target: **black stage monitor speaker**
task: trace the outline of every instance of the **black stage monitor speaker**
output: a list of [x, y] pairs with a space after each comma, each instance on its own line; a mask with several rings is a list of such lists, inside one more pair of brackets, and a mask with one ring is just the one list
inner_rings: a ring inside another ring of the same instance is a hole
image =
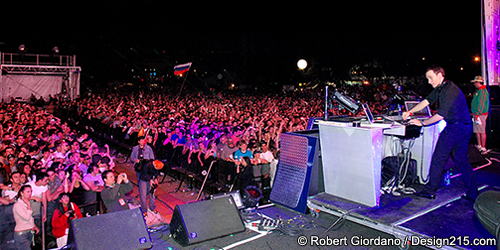
[[184, 246], [212, 239], [239, 232], [245, 231], [245, 226], [241, 218], [238, 210], [232, 196], [227, 196], [204, 201], [179, 205], [175, 207], [170, 226], [170, 231], [173, 238], [180, 244]]
[[139, 208], [128, 210], [104, 214], [97, 216], [87, 217], [71, 221], [68, 243], [72, 249], [77, 249], [84, 250], [88, 249], [97, 250], [105, 250], [114, 249], [119, 250], [144, 249], [148, 249], [152, 247], [152, 243], [146, 227], [143, 215]]
[[[500, 199], [500, 191], [489, 190], [480, 194], [475, 201], [474, 206], [474, 210], [477, 217], [486, 230], [494, 236], [500, 241], [500, 207], [498, 203]], [[497, 247], [500, 246], [500, 242], [497, 242]]]

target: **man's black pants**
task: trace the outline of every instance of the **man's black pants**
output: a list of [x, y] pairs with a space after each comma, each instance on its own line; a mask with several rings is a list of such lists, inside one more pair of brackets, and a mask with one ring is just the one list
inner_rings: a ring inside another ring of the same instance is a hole
[[455, 164], [455, 165], [462, 174], [463, 181], [467, 189], [467, 194], [471, 197], [477, 197], [477, 186], [472, 167], [469, 162], [468, 155], [468, 146], [472, 133], [472, 124], [447, 124], [445, 129], [441, 132], [432, 157], [430, 169], [430, 179], [427, 188], [434, 192], [440, 187], [443, 179], [443, 174], [447, 171], [446, 164], [450, 156]]

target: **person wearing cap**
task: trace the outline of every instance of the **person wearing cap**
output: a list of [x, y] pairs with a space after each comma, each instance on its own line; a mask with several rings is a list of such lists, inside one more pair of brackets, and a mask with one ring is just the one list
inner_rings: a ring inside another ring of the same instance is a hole
[[488, 153], [490, 150], [486, 149], [486, 121], [488, 116], [489, 102], [489, 94], [484, 83], [482, 76], [477, 76], [471, 81], [477, 89], [473, 95], [473, 98], [471, 104], [471, 111], [473, 118], [473, 132], [476, 134], [477, 144], [476, 146], [481, 153], [484, 154]]
[[[134, 167], [138, 180], [139, 195], [141, 206], [142, 211], [145, 212], [149, 209], [150, 210], [155, 210], [155, 199], [154, 195], [150, 192], [152, 184], [158, 185], [157, 178], [156, 180], [157, 171], [154, 170], [150, 163], [155, 160], [155, 156], [152, 148], [148, 145], [145, 137], [138, 137], [138, 144], [132, 148], [132, 152], [130, 158], [135, 165]], [[149, 204], [146, 202], [149, 196]]]

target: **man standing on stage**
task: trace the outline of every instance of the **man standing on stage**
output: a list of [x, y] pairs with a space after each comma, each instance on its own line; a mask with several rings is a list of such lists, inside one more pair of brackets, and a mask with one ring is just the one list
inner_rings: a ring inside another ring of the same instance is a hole
[[403, 113], [403, 119], [409, 118], [413, 113], [421, 110], [431, 104], [436, 104], [438, 112], [428, 119], [423, 121], [416, 119], [409, 120], [411, 124], [419, 126], [427, 126], [432, 125], [443, 119], [446, 121], [446, 128], [441, 132], [432, 157], [430, 169], [430, 176], [429, 183], [424, 186], [424, 189], [415, 195], [430, 199], [435, 199], [435, 194], [443, 179], [443, 175], [446, 171], [445, 166], [450, 156], [451, 156], [456, 166], [460, 169], [465, 185], [467, 188], [466, 198], [470, 200], [475, 200], [478, 192], [473, 171], [468, 159], [468, 145], [472, 132], [472, 122], [470, 118], [469, 111], [464, 94], [453, 82], [445, 79], [445, 72], [443, 68], [438, 66], [434, 66], [427, 69], [425, 76], [434, 89], [426, 98], [410, 110]]
[[[158, 184], [152, 171], [152, 162], [155, 158], [152, 148], [148, 145], [145, 137], [138, 137], [139, 144], [132, 148], [131, 156], [131, 160], [135, 165], [135, 170], [137, 175], [138, 181], [139, 192], [141, 207], [143, 212], [146, 212], [148, 209], [153, 210], [155, 209], [154, 201], [155, 199], [154, 195], [150, 193], [152, 183]], [[147, 201], [148, 195], [150, 199], [149, 207]]]
[[489, 100], [489, 94], [486, 88], [483, 83], [484, 82], [482, 76], [476, 76], [472, 82], [477, 89], [473, 96], [471, 104], [471, 110], [473, 117], [473, 132], [476, 134], [477, 144], [476, 146], [482, 154], [486, 154], [491, 151], [486, 148], [486, 121], [488, 116]]

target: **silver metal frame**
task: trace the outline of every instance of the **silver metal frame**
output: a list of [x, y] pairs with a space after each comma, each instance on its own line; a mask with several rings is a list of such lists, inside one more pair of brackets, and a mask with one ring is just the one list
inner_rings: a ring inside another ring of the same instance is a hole
[[[392, 235], [400, 239], [405, 239], [412, 236], [416, 236], [424, 238], [430, 238], [432, 237], [411, 230], [400, 225], [408, 220], [402, 220], [395, 223], [390, 224], [386, 224], [373, 220], [368, 217], [353, 213], [351, 214], [347, 211], [339, 209], [335, 210], [331, 208], [317, 204], [313, 203], [309, 200], [307, 202], [309, 208], [313, 210], [317, 210], [340, 217], [343, 217], [348, 220]], [[460, 197], [455, 198], [437, 205], [424, 211], [417, 216], [412, 216], [411, 220], [412, 219], [425, 214], [445, 205], [458, 199], [460, 199]], [[439, 249], [462, 249], [464, 248], [458, 247], [444, 246]], [[438, 249], [437, 247], [426, 246], [434, 249]]]
[[[56, 55], [29, 54], [15, 53], [4, 53], [0, 52], [0, 82], [2, 82], [3, 75], [9, 74], [28, 75], [61, 75], [65, 76], [65, 80], [63, 82], [65, 88], [68, 92], [68, 96], [72, 101], [80, 95], [80, 77], [81, 67], [76, 66], [76, 56]], [[54, 58], [57, 59], [58, 62], [54, 62]], [[52, 59], [52, 62], [47, 59]]]
[[[392, 235], [398, 238], [403, 239], [407, 237], [413, 236], [417, 236], [425, 238], [431, 238], [431, 236], [425, 235], [414, 231], [401, 225], [409, 221], [419, 217], [435, 210], [460, 199], [466, 193], [461, 193], [461, 194], [453, 198], [444, 201], [434, 206], [424, 210], [412, 216], [402, 219], [390, 224], [377, 221], [365, 216], [353, 213], [349, 213], [349, 211], [337, 208], [338, 209], [333, 209], [329, 207], [316, 204], [312, 202], [310, 197], [307, 202], [307, 206], [313, 211], [317, 210], [331, 214], [339, 217], [343, 217], [348, 220]], [[444, 246], [440, 249], [465, 249], [460, 247]], [[483, 185], [477, 189], [481, 190], [485, 189], [488, 185]], [[437, 249], [439, 248], [432, 247], [430, 248]]]
[[23, 65], [46, 65], [69, 66], [76, 66], [76, 57], [75, 55], [43, 54], [38, 54], [16, 53], [4, 53], [0, 52], [0, 64]]

